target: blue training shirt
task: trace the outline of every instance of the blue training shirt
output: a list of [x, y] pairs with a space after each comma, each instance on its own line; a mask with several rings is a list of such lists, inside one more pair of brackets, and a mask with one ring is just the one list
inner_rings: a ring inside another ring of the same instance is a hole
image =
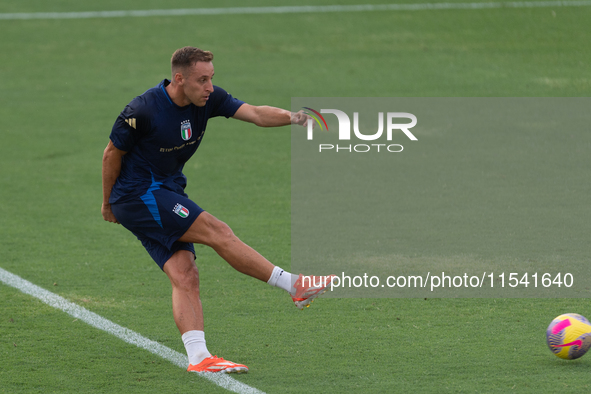
[[201, 143], [206, 127], [208, 119], [218, 116], [232, 117], [244, 102], [234, 98], [223, 89], [215, 86], [204, 107], [198, 107], [192, 104], [181, 108], [171, 100], [165, 88], [171, 82], [165, 79], [157, 85], [132, 100], [119, 115], [113, 127], [110, 138], [116, 148], [128, 152], [123, 156], [121, 172], [113, 188], [109, 199], [109, 203], [124, 202], [134, 199], [144, 194], [152, 184], [159, 183], [161, 187], [183, 194], [187, 179], [182, 172], [184, 165], [195, 152]]

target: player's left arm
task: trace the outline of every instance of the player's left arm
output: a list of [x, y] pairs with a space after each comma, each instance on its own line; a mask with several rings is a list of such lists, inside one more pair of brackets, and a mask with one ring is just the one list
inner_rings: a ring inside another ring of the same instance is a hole
[[255, 106], [243, 103], [233, 116], [233, 118], [244, 121], [249, 122], [261, 127], [272, 127], [283, 126], [293, 124], [297, 124], [305, 126], [308, 119], [308, 116], [302, 111], [295, 113], [277, 107], [265, 106]]

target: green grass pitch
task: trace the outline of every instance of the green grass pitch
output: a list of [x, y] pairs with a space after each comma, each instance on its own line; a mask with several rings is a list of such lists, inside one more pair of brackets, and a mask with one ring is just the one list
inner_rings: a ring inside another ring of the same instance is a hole
[[[289, 107], [291, 97], [387, 96], [438, 97], [512, 96], [551, 97], [589, 96], [591, 92], [590, 7], [503, 9], [205, 16], [20, 21], [0, 19], [0, 266], [142, 335], [183, 353], [184, 349], [171, 315], [170, 284], [131, 233], [101, 220], [101, 158], [115, 117], [132, 98], [169, 76], [169, 57], [178, 46], [193, 45], [215, 52], [216, 83], [250, 104]], [[235, 272], [211, 250], [197, 246], [209, 351], [250, 367], [250, 373], [236, 378], [267, 393], [431, 392], [435, 393], [588, 392], [591, 357], [568, 362], [553, 357], [545, 343], [545, 328], [556, 315], [569, 312], [591, 315], [586, 299], [321, 299], [303, 313], [295, 308], [286, 294]], [[0, 393], [94, 392], [149, 393], [193, 392], [220, 393], [224, 390], [159, 358], [68, 316], [8, 286], [0, 285]], [[189, 195], [206, 209], [229, 224], [237, 235], [280, 267], [290, 268], [290, 128], [267, 130], [233, 120], [212, 119], [200, 150], [185, 166]], [[52, 1], [3, 1], [0, 13], [277, 5], [270, 1], [132, 1], [75, 2], [70, 0]], [[358, 0], [326, 0], [321, 4], [359, 4]], [[293, 0], [280, 5], [302, 5]], [[446, 249], [436, 251], [445, 259]]]

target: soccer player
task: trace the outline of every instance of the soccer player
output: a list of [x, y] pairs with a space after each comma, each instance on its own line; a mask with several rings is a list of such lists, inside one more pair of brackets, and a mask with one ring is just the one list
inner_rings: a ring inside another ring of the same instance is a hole
[[185, 194], [186, 178], [182, 172], [184, 165], [200, 146], [209, 118], [223, 116], [253, 123], [264, 128], [293, 124], [306, 125], [307, 115], [268, 106], [253, 106], [233, 97], [223, 89], [212, 84], [214, 73], [213, 54], [190, 46], [176, 50], [171, 59], [172, 77], [170, 81], [166, 79], [131, 101], [120, 114], [113, 127], [103, 158], [103, 195], [102, 214], [105, 221], [121, 224], [137, 237], [150, 255], [169, 278], [172, 286], [172, 306], [174, 320], [181, 334], [189, 359], [189, 371], [206, 372], [243, 373], [248, 371], [248, 367], [211, 355], [206, 347], [202, 307], [199, 292], [199, 274], [195, 262], [194, 243], [204, 244], [212, 248], [236, 270], [289, 292], [297, 307], [301, 309], [326, 290], [332, 277], [304, 281], [302, 275], [293, 275], [274, 265], [238, 238], [226, 224], [202, 209]]

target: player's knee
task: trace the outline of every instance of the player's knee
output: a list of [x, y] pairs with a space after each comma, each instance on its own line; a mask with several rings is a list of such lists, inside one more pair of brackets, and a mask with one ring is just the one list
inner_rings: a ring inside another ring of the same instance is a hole
[[228, 243], [234, 241], [236, 237], [231, 229], [227, 224], [216, 218], [212, 215], [205, 212], [199, 216], [198, 220], [194, 223], [189, 231], [182, 237], [178, 240], [185, 242], [201, 243], [216, 249], [223, 246]]
[[228, 243], [233, 241], [235, 239], [235, 235], [230, 227], [225, 223], [221, 221], [216, 219], [216, 220], [212, 225], [212, 231], [213, 235], [211, 240], [212, 244], [211, 246], [222, 246]]
[[175, 277], [173, 281], [174, 282], [174, 286], [181, 290], [186, 291], [199, 291], [199, 276], [197, 268], [195, 266], [191, 269], [179, 272]]
[[169, 276], [172, 286], [180, 290], [187, 291], [198, 291], [199, 287], [199, 274], [198, 269], [194, 263], [173, 265], [175, 262], [169, 260], [165, 266], [165, 271]]

